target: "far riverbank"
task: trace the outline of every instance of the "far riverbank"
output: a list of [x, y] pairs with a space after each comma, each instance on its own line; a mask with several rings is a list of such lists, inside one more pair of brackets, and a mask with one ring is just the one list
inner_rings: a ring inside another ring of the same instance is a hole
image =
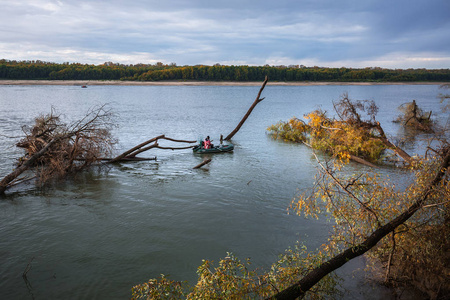
[[[129, 86], [260, 86], [263, 82], [242, 82], [220, 81], [142, 81], [94, 80], [0, 80], [0, 85], [67, 85], [72, 86], [106, 85]], [[316, 86], [339, 85], [357, 85], [361, 86], [376, 85], [437, 85], [448, 84], [448, 82], [314, 82], [310, 81], [294, 82], [285, 82], [269, 81], [267, 85], [278, 86]]]

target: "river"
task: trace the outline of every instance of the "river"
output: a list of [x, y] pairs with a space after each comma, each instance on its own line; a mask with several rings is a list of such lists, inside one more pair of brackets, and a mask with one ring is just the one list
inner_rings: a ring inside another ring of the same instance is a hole
[[[399, 113], [396, 109], [400, 104], [414, 100], [425, 110], [432, 110], [436, 119], [442, 117], [437, 96], [441, 91], [437, 85], [312, 86], [269, 86], [263, 92], [264, 100], [258, 104], [248, 120], [232, 140], [235, 145], [234, 152], [211, 156], [212, 162], [201, 169], [193, 170], [204, 158], [187, 150], [151, 150], [143, 156], [157, 156], [157, 161], [121, 163], [100, 171], [96, 169], [42, 188], [29, 185], [11, 189], [0, 202], [0, 296], [4, 299], [125, 299], [130, 297], [132, 286], [165, 273], [175, 280], [195, 281], [197, 268], [203, 259], [217, 260], [230, 252], [241, 258], [251, 258], [254, 266], [266, 267], [276, 260], [279, 254], [299, 240], [312, 249], [326, 242], [329, 224], [322, 220], [311, 220], [290, 214], [286, 210], [296, 193], [313, 185], [316, 163], [310, 150], [306, 146], [275, 141], [267, 136], [266, 128], [272, 124], [295, 116], [300, 118], [306, 113], [320, 107], [332, 113], [332, 103], [347, 91], [351, 99], [374, 99], [379, 107], [378, 119], [388, 135], [395, 137], [404, 134], [398, 125], [391, 122]], [[2, 178], [14, 168], [14, 162], [22, 153], [14, 145], [23, 125], [31, 125], [36, 115], [49, 113], [53, 108], [69, 123], [81, 117], [93, 106], [105, 104], [116, 114], [115, 121], [118, 126], [113, 132], [118, 141], [117, 154], [161, 133], [174, 139], [197, 140], [209, 134], [215, 143], [234, 129], [256, 97], [260, 87], [232, 86], [89, 86], [83, 89], [78, 86], [6, 86], [0, 86], [0, 174]], [[364, 278], [359, 274], [356, 279], [346, 280], [346, 285], [355, 295], [375, 299], [385, 297], [381, 288], [374, 294], [371, 287], [364, 284]], [[348, 277], [362, 264], [357, 262], [346, 268]], [[22, 275], [28, 263], [32, 266], [27, 275], [30, 285], [25, 284]], [[423, 151], [415, 144], [406, 147], [408, 151]], [[172, 146], [171, 142], [161, 141], [162, 146]]]

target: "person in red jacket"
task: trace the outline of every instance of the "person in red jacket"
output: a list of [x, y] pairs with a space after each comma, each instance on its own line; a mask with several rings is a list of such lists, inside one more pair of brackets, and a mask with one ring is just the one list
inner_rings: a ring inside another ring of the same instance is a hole
[[210, 149], [211, 147], [211, 143], [210, 138], [208, 135], [204, 141], [204, 148], [206, 149]]

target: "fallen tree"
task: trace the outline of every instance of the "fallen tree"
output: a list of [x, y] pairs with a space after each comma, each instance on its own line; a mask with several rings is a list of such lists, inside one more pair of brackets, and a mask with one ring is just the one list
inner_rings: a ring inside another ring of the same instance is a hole
[[44, 116], [40, 116], [35, 119], [35, 124], [31, 128], [23, 127], [25, 137], [17, 143], [17, 146], [26, 150], [26, 154], [19, 159], [17, 168], [11, 173], [4, 177], [0, 182], [0, 194], [3, 194], [6, 189], [19, 182], [28, 180], [31, 176], [26, 176], [19, 180], [18, 177], [27, 170], [33, 169], [36, 177], [41, 184], [52, 178], [61, 177], [67, 174], [81, 170], [99, 161], [100, 158], [109, 155], [115, 142], [112, 138], [110, 132], [112, 125], [111, 121], [112, 113], [103, 106], [92, 109], [80, 120], [70, 125], [66, 125], [61, 121], [60, 116], [56, 115], [53, 110], [50, 114]]
[[[302, 298], [305, 294], [308, 291], [323, 278], [346, 263], [350, 260], [365, 253], [377, 245], [378, 242], [391, 233], [413, 216], [417, 211], [425, 207], [430, 196], [435, 193], [434, 189], [438, 186], [444, 183], [449, 175], [448, 171], [450, 164], [450, 146], [442, 150], [443, 155], [441, 164], [439, 165], [433, 178], [416, 198], [412, 205], [396, 217], [383, 225], [380, 224], [377, 218], [378, 228], [374, 231], [366, 238], [361, 242], [347, 249], [316, 267], [304, 276], [299, 281], [267, 299], [277, 299], [282, 300]], [[440, 205], [445, 205], [448, 200]], [[325, 171], [329, 174], [328, 170]]]
[[[347, 94], [344, 94], [338, 102], [333, 105], [338, 118], [332, 118], [327, 116], [326, 112], [319, 110], [314, 111], [306, 115], [307, 123], [297, 118], [293, 118], [286, 122], [280, 122], [268, 128], [269, 134], [274, 138], [295, 142], [301, 142], [306, 144], [314, 149], [320, 150], [339, 158], [347, 160], [350, 159], [363, 164], [371, 166], [375, 163], [379, 162], [384, 151], [388, 149], [393, 151], [408, 164], [412, 164], [412, 159], [410, 155], [389, 140], [380, 124], [375, 118], [378, 111], [378, 108], [373, 101], [363, 100], [354, 101], [350, 100]], [[363, 118], [361, 113], [366, 113], [367, 117]]]
[[400, 106], [399, 109], [402, 113], [394, 122], [399, 123], [406, 127], [413, 128], [421, 131], [428, 132], [433, 132], [433, 123], [431, 120], [432, 111], [426, 112], [419, 108], [414, 99], [411, 103], [405, 103]]
[[[153, 148], [176, 150], [192, 148], [194, 146], [180, 147], [163, 147], [158, 144], [158, 140], [166, 140], [179, 143], [196, 143], [196, 141], [174, 139], [161, 135], [148, 140], [132, 148], [117, 156], [111, 158], [115, 141], [111, 135], [111, 129], [114, 125], [111, 121], [112, 115], [111, 111], [105, 109], [105, 105], [92, 109], [80, 120], [70, 125], [64, 124], [59, 116], [53, 111], [48, 115], [36, 117], [33, 127], [23, 127], [25, 137], [15, 145], [26, 150], [25, 155], [19, 158], [17, 167], [0, 181], [0, 194], [4, 194], [8, 188], [37, 177], [39, 183], [43, 184], [50, 179], [63, 177], [68, 174], [80, 171], [94, 164], [102, 162], [108, 163], [155, 160], [155, 157], [151, 158], [136, 157], [137, 155]], [[32, 174], [22, 177], [18, 177], [28, 170], [33, 170]]]

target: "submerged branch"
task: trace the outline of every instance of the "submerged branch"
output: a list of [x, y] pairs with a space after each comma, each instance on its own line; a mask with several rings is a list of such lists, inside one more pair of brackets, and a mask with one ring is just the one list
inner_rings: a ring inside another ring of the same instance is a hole
[[197, 169], [200, 168], [205, 165], [211, 162], [212, 159], [210, 158], [211, 159], [207, 159], [203, 161], [203, 162], [199, 164], [194, 167], [193, 168], [193, 169]]
[[351, 160], [355, 161], [356, 162], [373, 168], [377, 168], [377, 166], [359, 157], [349, 154]]
[[133, 156], [132, 155], [133, 152], [147, 145], [148, 144], [158, 140], [159, 139], [164, 137], [164, 135], [161, 135], [146, 141], [128, 150], [116, 157], [111, 160], [110, 163], [113, 163], [119, 161], [129, 155]]

